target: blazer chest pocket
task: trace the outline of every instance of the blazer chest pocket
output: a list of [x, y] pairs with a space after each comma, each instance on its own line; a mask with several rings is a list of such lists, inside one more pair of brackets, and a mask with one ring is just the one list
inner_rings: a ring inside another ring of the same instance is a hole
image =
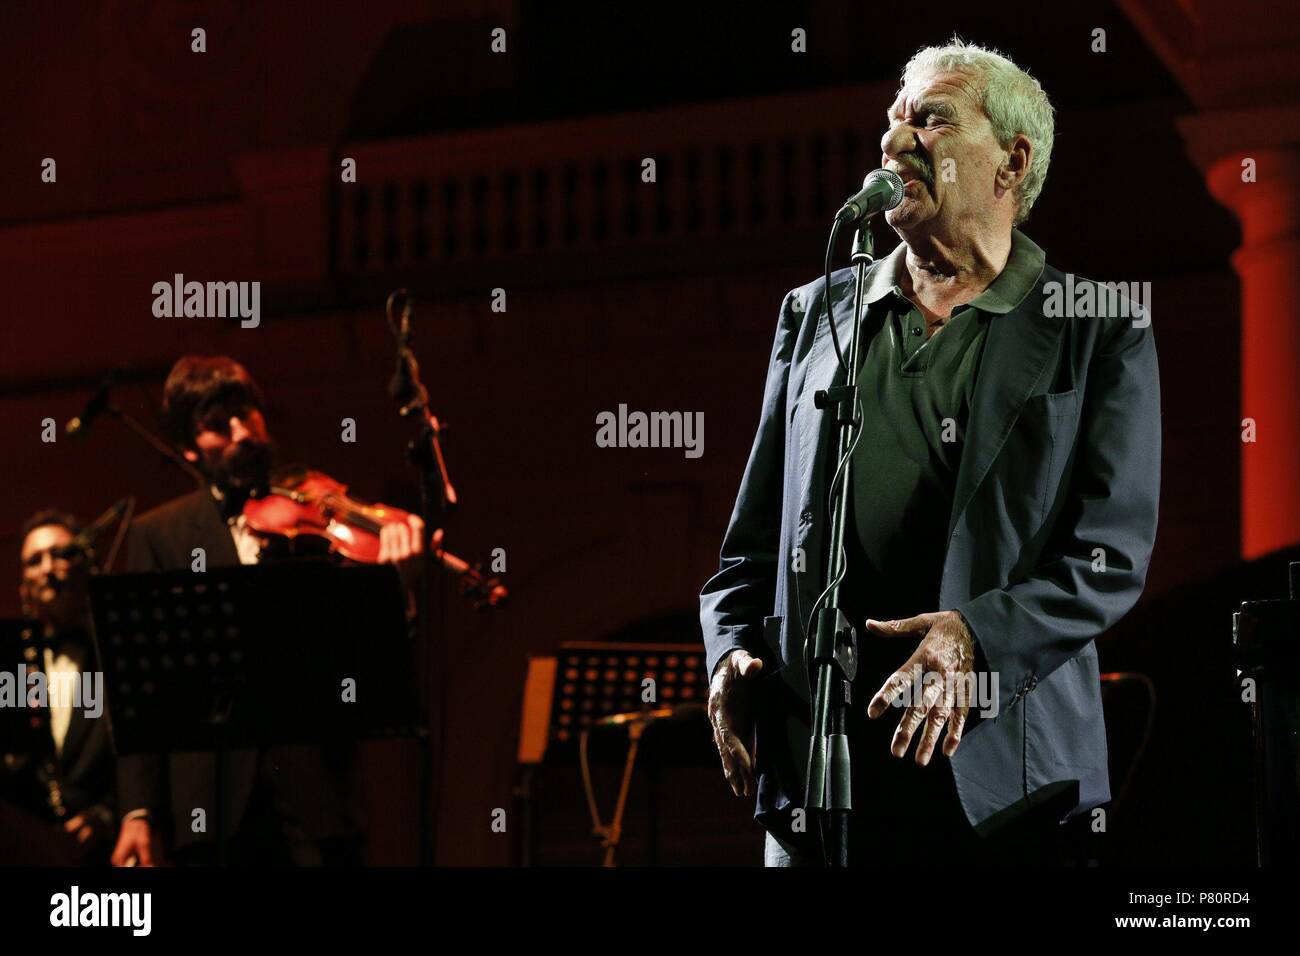
[[1032, 396], [1026, 400], [1021, 417], [1027, 415], [1033, 418], [1050, 420], [1077, 418], [1079, 411], [1079, 393], [1076, 388], [1066, 392], [1041, 394]]

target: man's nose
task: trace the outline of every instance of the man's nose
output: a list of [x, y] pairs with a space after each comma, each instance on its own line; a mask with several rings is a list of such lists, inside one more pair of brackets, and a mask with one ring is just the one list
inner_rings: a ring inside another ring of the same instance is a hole
[[236, 443], [246, 438], [251, 436], [251, 432], [246, 425], [243, 419], [237, 416], [233, 416], [230, 420], [230, 436], [232, 443]]
[[891, 160], [895, 160], [898, 156], [915, 148], [915, 136], [913, 128], [909, 124], [901, 123], [887, 130], [882, 136], [880, 143], [882, 154], [882, 166], [886, 165]]

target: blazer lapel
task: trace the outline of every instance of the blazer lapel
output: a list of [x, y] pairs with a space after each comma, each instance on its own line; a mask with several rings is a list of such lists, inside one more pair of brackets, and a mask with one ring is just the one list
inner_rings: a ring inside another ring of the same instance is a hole
[[[817, 391], [845, 383], [847, 376], [836, 354], [827, 323], [820, 314], [792, 419], [799, 432], [800, 508], [821, 514], [810, 498], [812, 489], [819, 486], [824, 456], [837, 452], [833, 442], [824, 441], [826, 431], [832, 428], [833, 417], [826, 411], [815, 407], [813, 397]], [[835, 321], [840, 345], [847, 360], [853, 326], [856, 274], [850, 269], [843, 272], [845, 278], [831, 287], [831, 317]], [[907, 248], [901, 242], [890, 254], [876, 261], [869, 269], [864, 284], [863, 311], [894, 288], [893, 277]], [[859, 361], [868, 343], [864, 341], [859, 344]], [[818, 299], [819, 312], [823, 307]]]
[[[825, 444], [821, 439], [829, 421], [827, 412], [814, 406], [814, 395], [818, 391], [846, 381], [830, 338], [829, 325], [822, 319], [818, 324], [794, 415], [794, 422], [798, 436], [799, 474], [801, 483], [799, 499], [803, 510], [817, 511], [811, 498], [815, 475], [819, 473]], [[832, 317], [839, 333], [841, 346], [847, 351], [852, 319], [853, 283], [849, 282], [832, 288]]]
[[1042, 299], [1036, 290], [1025, 297], [1017, 308], [1006, 314], [992, 317], [976, 382], [965, 446], [959, 466], [949, 527], [949, 537], [1004, 444], [1027, 399], [1053, 353], [1062, 327], [1062, 319], [1045, 317], [1038, 306]]

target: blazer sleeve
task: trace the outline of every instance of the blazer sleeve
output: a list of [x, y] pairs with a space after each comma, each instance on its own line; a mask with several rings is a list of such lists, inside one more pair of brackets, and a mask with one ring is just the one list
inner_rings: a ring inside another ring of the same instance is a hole
[[[1134, 606], [1143, 588], [1156, 534], [1160, 475], [1161, 419], [1158, 370], [1152, 326], [1136, 327], [1128, 318], [1120, 320], [1094, 355], [1087, 378], [1078, 447], [1067, 497], [1038, 565], [1026, 577], [1003, 588], [985, 592], [958, 608], [992, 669], [1021, 696], [1123, 616]], [[1103, 557], [1105, 570], [1093, 566]]]
[[774, 606], [783, 492], [784, 447], [787, 433], [785, 408], [791, 361], [802, 312], [797, 310], [798, 297], [793, 290], [783, 300], [767, 373], [760, 421], [721, 549], [719, 570], [705, 585], [701, 593], [700, 616], [710, 676], [720, 661], [736, 649], [744, 649], [759, 658], [764, 645], [761, 632], [763, 617], [772, 614]]
[[[165, 778], [166, 762], [163, 755], [144, 754], [118, 757], [117, 765], [117, 806], [123, 816], [143, 810], [155, 821], [166, 812]], [[154, 550], [148, 525], [135, 523], [130, 530], [127, 540], [126, 573], [139, 573], [160, 570], [160, 564]]]

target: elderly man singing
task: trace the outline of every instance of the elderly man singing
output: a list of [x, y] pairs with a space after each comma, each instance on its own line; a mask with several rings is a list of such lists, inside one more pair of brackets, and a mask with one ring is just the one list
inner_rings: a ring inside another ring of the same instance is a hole
[[[1110, 795], [1095, 638], [1129, 611], [1142, 590], [1156, 531], [1161, 437], [1157, 362], [1149, 317], [1097, 284], [1071, 276], [1075, 299], [1059, 307], [1066, 275], [1045, 263], [1044, 251], [1019, 230], [1044, 186], [1053, 144], [1053, 109], [1038, 82], [998, 52], [958, 41], [922, 50], [907, 64], [881, 140], [882, 164], [905, 180], [904, 198], [885, 218], [903, 242], [870, 269], [865, 286], [858, 381], [862, 419], [851, 457], [842, 605], [860, 634], [860, 658], [847, 715], [853, 767], [850, 860], [869, 865], [931, 865], [937, 859], [992, 863], [1063, 861], [1063, 834], [1098, 820]], [[701, 616], [712, 680], [709, 709], [726, 778], [737, 795], [755, 796], [769, 865], [817, 864], [825, 858], [820, 823], [803, 812], [809, 725], [808, 622], [826, 582], [829, 484], [837, 463], [832, 416], [814, 406], [814, 393], [845, 381], [828, 329], [828, 314], [847, 343], [853, 317], [854, 274], [846, 268], [831, 276], [829, 299], [822, 279], [789, 292], [781, 306], [758, 429], [721, 551], [721, 568], [701, 592]]]

